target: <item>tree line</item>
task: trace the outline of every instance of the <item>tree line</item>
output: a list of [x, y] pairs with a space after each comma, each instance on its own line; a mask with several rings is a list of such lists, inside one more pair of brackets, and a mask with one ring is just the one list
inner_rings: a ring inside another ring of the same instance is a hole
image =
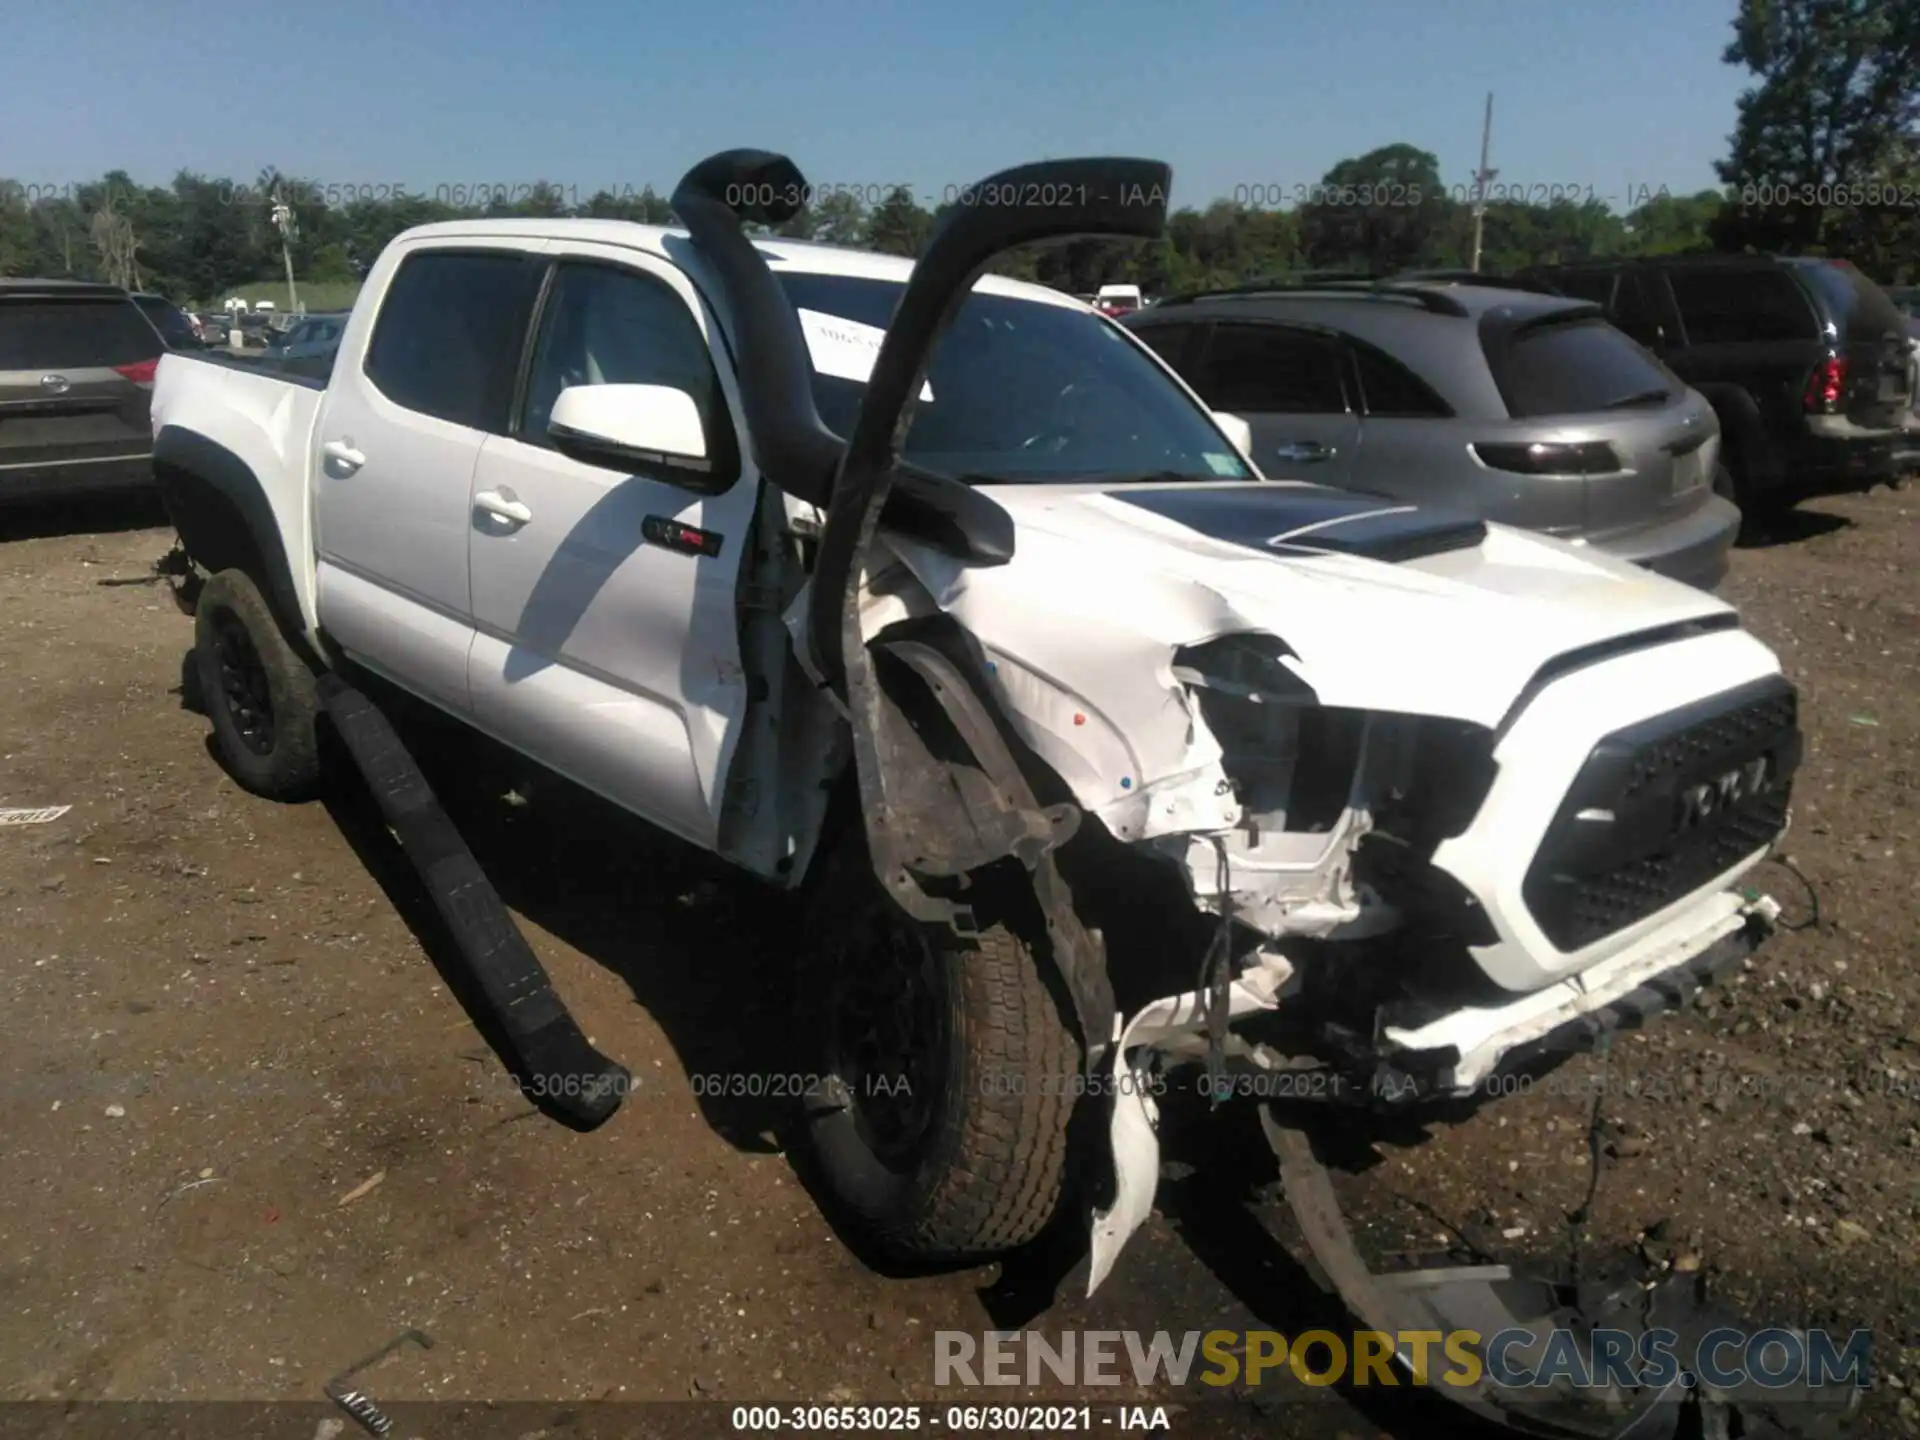
[[[1408, 268], [1460, 268], [1470, 263], [1476, 207], [1482, 209], [1482, 270], [1498, 273], [1537, 264], [1621, 255], [1752, 249], [1843, 255], [1888, 284], [1920, 277], [1920, 6], [1909, 0], [1740, 0], [1724, 60], [1750, 73], [1716, 189], [1677, 195], [1644, 186], [1619, 209], [1580, 186], [1447, 188], [1436, 155], [1411, 143], [1391, 144], [1336, 163], [1318, 184], [1286, 196], [1258, 186], [1171, 215], [1164, 238], [1148, 244], [1075, 243], [1008, 256], [999, 269], [1078, 293], [1132, 281], [1152, 296], [1304, 271], [1390, 272]], [[363, 274], [385, 244], [409, 226], [472, 216], [585, 216], [670, 224], [670, 205], [653, 189], [583, 195], [556, 185], [442, 188], [409, 194], [388, 186], [332, 186], [269, 169], [245, 183], [181, 171], [168, 186], [138, 185], [122, 170], [85, 183], [47, 187], [0, 180], [0, 274], [93, 277], [205, 305], [239, 285], [281, 278], [284, 242], [301, 281], [350, 281]], [[777, 232], [913, 256], [941, 214], [904, 189], [867, 197], [844, 189], [819, 197]]]

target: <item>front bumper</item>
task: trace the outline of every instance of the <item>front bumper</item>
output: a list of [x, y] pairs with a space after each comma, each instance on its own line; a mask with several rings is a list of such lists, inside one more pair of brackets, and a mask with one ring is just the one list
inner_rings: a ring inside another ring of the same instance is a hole
[[1371, 1087], [1377, 1099], [1403, 1102], [1445, 1095], [1468, 1096], [1484, 1088], [1492, 1077], [1543, 1057], [1571, 1054], [1592, 1047], [1604, 1033], [1636, 1026], [1653, 1015], [1676, 1006], [1750, 955], [1770, 932], [1779, 908], [1771, 899], [1748, 900], [1729, 890], [1671, 920], [1630, 950], [1586, 972], [1500, 1006], [1464, 1006], [1417, 1027], [1383, 1026], [1383, 1053]]
[[[1386, 1027], [1374, 1057], [1355, 1059], [1374, 1068], [1296, 1070], [1257, 1039], [1263, 1018], [1279, 1016], [1289, 1004], [1290, 964], [1272, 953], [1230, 985], [1228, 1001], [1229, 1032], [1222, 1047], [1230, 1071], [1219, 1094], [1256, 1096], [1269, 1101], [1355, 1101], [1376, 1108], [1398, 1108], [1422, 1100], [1474, 1094], [1490, 1077], [1547, 1054], [1578, 1052], [1615, 1028], [1628, 1027], [1684, 1002], [1716, 976], [1746, 957], [1770, 934], [1780, 909], [1772, 899], [1721, 892], [1688, 909], [1606, 965], [1502, 1006], [1460, 1008], [1415, 1030]], [[1149, 1004], [1125, 1026], [1111, 1053], [1111, 1075], [1102, 1087], [1112, 1098], [1110, 1140], [1114, 1177], [1113, 1202], [1093, 1215], [1089, 1295], [1107, 1278], [1129, 1237], [1151, 1214], [1160, 1169], [1153, 1065], [1193, 1060], [1204, 1054], [1208, 996], [1190, 991]]]

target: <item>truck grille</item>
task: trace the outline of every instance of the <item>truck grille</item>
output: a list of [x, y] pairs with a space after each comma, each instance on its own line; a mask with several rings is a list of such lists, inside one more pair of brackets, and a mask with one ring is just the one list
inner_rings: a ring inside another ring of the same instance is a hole
[[1596, 745], [1554, 818], [1523, 884], [1523, 895], [1540, 928], [1563, 953], [1578, 950], [1665, 909], [1772, 842], [1786, 825], [1792, 775], [1801, 755], [1796, 692], [1784, 678], [1772, 677], [1609, 735]]

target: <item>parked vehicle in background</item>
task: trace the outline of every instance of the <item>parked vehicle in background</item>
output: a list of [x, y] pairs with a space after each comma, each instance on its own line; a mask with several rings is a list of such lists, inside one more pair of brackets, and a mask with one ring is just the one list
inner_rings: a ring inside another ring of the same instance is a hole
[[1754, 513], [1777, 511], [1816, 494], [1869, 488], [1898, 475], [1905, 417], [1913, 402], [1914, 377], [1908, 317], [1870, 280], [1847, 261], [1756, 255], [1646, 258], [1537, 268], [1523, 272], [1523, 280], [1606, 307], [1609, 317], [1709, 399], [1720, 419], [1725, 456], [1740, 507]]
[[1120, 316], [1143, 308], [1143, 295], [1139, 286], [1128, 284], [1112, 284], [1099, 287], [1094, 300], [1095, 307], [1110, 316]]
[[1214, 410], [1241, 416], [1252, 430], [1252, 455], [1264, 472], [1451, 509], [1584, 543], [1706, 589], [1720, 582], [1740, 521], [1720, 465], [1719, 427], [1709, 403], [1605, 320], [1598, 306], [1532, 293], [1438, 283], [1332, 282], [1308, 285], [1262, 284], [1169, 299], [1122, 321], [1179, 373]]
[[235, 323], [241, 334], [243, 346], [263, 347], [270, 337], [268, 317], [264, 312], [236, 312]]
[[148, 483], [152, 445], [149, 408], [158, 358], [167, 349], [159, 332], [124, 289], [77, 281], [0, 278], [0, 499], [22, 499]]
[[206, 343], [192, 316], [164, 296], [146, 292], [133, 292], [130, 298], [158, 331], [168, 347], [175, 349], [198, 349]]
[[348, 317], [347, 313], [314, 314], [298, 318], [284, 331], [270, 338], [261, 358], [290, 373], [307, 375], [324, 380], [330, 373]]
[[231, 315], [223, 312], [203, 311], [193, 313], [196, 329], [207, 345], [225, 345], [228, 341], [228, 333], [232, 323]]

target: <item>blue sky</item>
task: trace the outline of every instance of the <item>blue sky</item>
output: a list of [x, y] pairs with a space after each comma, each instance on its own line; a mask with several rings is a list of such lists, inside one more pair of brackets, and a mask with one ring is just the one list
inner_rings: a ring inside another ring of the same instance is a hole
[[164, 183], [180, 168], [248, 181], [266, 165], [335, 185], [519, 185], [545, 178], [576, 189], [670, 187], [693, 159], [738, 144], [785, 150], [816, 185], [911, 185], [924, 201], [1011, 163], [1078, 153], [1144, 154], [1173, 164], [1176, 204], [1199, 204], [1242, 187], [1311, 185], [1337, 160], [1401, 139], [1437, 153], [1445, 182], [1464, 186], [1476, 161], [1484, 93], [1496, 92], [1493, 162], [1503, 185], [1578, 187], [1625, 209], [1637, 187], [1685, 192], [1713, 185], [1745, 76], [1720, 62], [1735, 0], [1318, 0], [1188, 0], [1176, 5], [989, 0], [928, 4], [904, 0], [463, 0], [253, 0], [87, 0], [56, 6], [16, 0], [0, 41], [0, 173], [30, 186], [64, 184], [123, 167], [139, 182]]

